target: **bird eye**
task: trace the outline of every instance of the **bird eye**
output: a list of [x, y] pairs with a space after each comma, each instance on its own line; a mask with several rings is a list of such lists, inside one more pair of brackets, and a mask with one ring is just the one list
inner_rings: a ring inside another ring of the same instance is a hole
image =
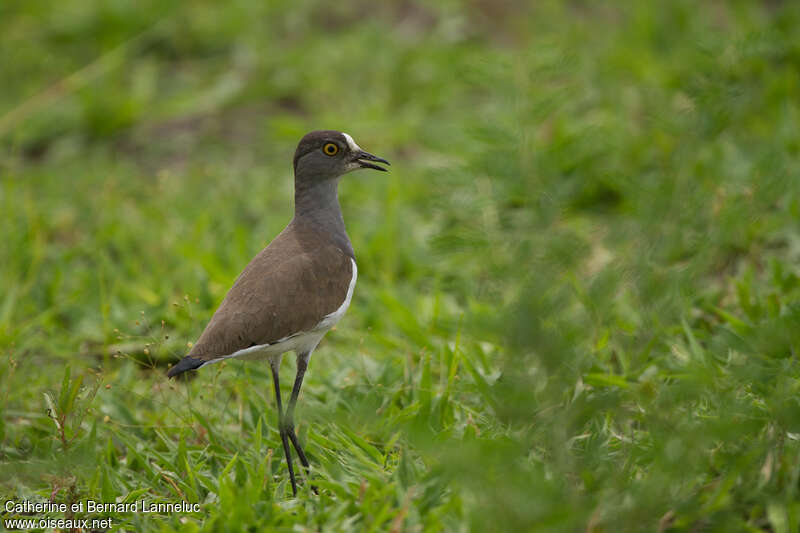
[[323, 147], [323, 151], [326, 155], [331, 156], [333, 156], [337, 154], [339, 150], [339, 147], [334, 143], [326, 143]]

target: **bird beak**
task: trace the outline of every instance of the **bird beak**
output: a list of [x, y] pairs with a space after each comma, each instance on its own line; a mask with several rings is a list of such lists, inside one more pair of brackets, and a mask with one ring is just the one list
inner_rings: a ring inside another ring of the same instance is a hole
[[355, 168], [367, 168], [382, 171], [387, 171], [387, 169], [383, 167], [368, 162], [372, 161], [390, 165], [389, 161], [361, 150], [359, 150], [354, 152], [352, 159], [358, 166]]

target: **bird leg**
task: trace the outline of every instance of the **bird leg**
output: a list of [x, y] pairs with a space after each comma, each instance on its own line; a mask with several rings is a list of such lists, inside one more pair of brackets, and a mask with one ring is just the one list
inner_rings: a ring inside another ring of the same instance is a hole
[[299, 457], [300, 461], [307, 471], [310, 465], [301, 446], [295, 431], [293, 417], [296, 404], [310, 357], [310, 353], [304, 353], [297, 356], [297, 371], [295, 380], [288, 407], [284, 419], [284, 423], [290, 439]]
[[286, 458], [293, 492], [295, 497], [297, 494], [296, 482], [294, 473], [290, 446], [289, 448], [288, 436], [284, 421], [279, 382], [279, 368], [280, 360], [271, 362], [271, 369], [273, 377], [279, 420], [279, 427], [280, 435]]

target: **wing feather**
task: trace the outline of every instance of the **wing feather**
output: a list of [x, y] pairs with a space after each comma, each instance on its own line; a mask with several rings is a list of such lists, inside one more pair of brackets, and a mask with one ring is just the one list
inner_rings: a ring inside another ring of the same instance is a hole
[[293, 238], [285, 238], [285, 231], [252, 260], [239, 276], [188, 355], [191, 359], [205, 362], [256, 345], [270, 344], [295, 334], [313, 329], [327, 315], [335, 311], [345, 299], [352, 276], [352, 264], [350, 256], [334, 245], [324, 244], [309, 249], [308, 242], [302, 243]]

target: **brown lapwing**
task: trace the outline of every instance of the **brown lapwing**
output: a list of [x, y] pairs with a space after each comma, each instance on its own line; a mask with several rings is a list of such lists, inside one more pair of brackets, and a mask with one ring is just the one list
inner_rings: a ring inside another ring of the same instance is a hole
[[[279, 235], [249, 263], [238, 277], [190, 352], [167, 372], [170, 377], [225, 359], [268, 359], [271, 368], [278, 412], [279, 430], [288, 466], [293, 493], [297, 492], [289, 441], [294, 447], [303, 466], [308, 469], [309, 464], [294, 430], [293, 414], [306, 369], [312, 353], [328, 330], [340, 320], [350, 304], [357, 278], [357, 270], [353, 248], [346, 232], [337, 192], [339, 177], [351, 171], [364, 168], [386, 171], [378, 163], [390, 164], [386, 160], [363, 151], [347, 133], [327, 130], [307, 133], [298, 144], [294, 157], [295, 193], [295, 213], [293, 219]], [[279, 368], [284, 352], [296, 352], [297, 371], [288, 407], [283, 412], [279, 383]]]

